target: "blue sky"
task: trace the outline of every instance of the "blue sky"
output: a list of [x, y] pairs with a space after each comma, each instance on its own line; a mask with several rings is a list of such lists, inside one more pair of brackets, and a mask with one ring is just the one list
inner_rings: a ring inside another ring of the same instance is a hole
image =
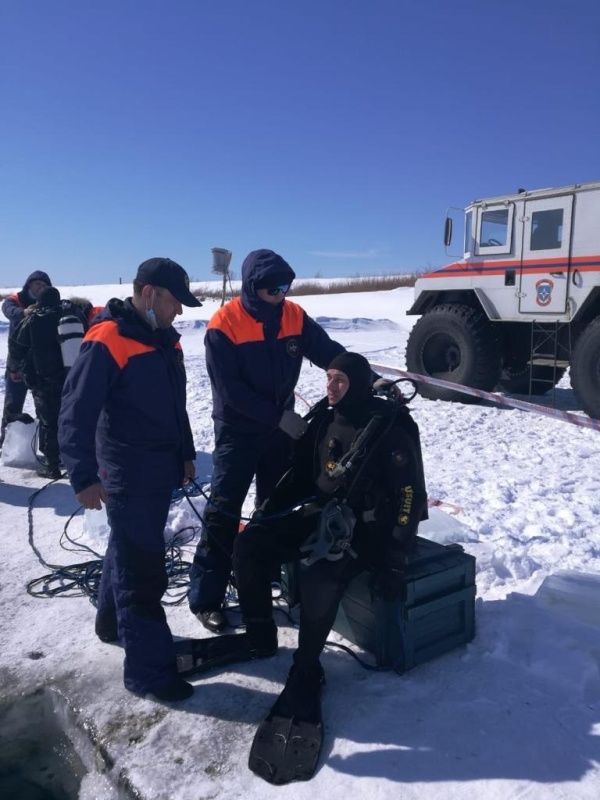
[[0, 285], [19, 285], [31, 269], [46, 269], [57, 284], [129, 281], [140, 261], [155, 255], [171, 256], [199, 280], [211, 278], [211, 246], [233, 249], [232, 267], [236, 272], [248, 251], [267, 246], [280, 252], [302, 277], [366, 274], [427, 269], [447, 263], [441, 234], [447, 205], [463, 206], [475, 198], [600, 179], [598, 128], [600, 113], [600, 3], [596, 0], [508, 0], [489, 4], [474, 0], [218, 0], [1, 0], [0, 19]]

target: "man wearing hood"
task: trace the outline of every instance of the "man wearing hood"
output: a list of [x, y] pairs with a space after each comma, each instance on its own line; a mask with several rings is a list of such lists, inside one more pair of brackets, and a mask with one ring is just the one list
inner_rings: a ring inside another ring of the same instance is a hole
[[202, 305], [190, 292], [188, 276], [182, 266], [167, 258], [152, 258], [140, 264], [133, 285], [133, 297], [124, 300], [112, 299], [92, 323], [65, 383], [59, 422], [60, 452], [79, 502], [87, 509], [100, 509], [105, 502], [111, 532], [104, 560], [97, 602], [96, 633], [103, 642], [120, 640], [125, 650], [124, 687], [137, 694], [150, 694], [162, 701], [186, 700], [193, 692], [193, 686], [177, 676], [173, 639], [160, 601], [169, 583], [166, 572], [164, 532], [173, 490], [193, 479], [195, 452], [186, 406], [186, 377], [179, 335], [172, 324], [184, 305], [192, 307]]
[[257, 506], [267, 498], [289, 464], [292, 442], [304, 433], [307, 424], [294, 410], [294, 393], [304, 357], [324, 370], [334, 357], [345, 350], [342, 345], [330, 339], [326, 332], [296, 304], [285, 298], [295, 277], [294, 271], [282, 257], [270, 249], [252, 251], [243, 262], [241, 297], [233, 299], [214, 314], [209, 323], [205, 340], [207, 370], [211, 381], [215, 438], [210, 499], [205, 512], [202, 538], [197, 548], [190, 576], [189, 604], [192, 612], [207, 629], [217, 633], [229, 625], [223, 605], [231, 569], [231, 556], [244, 500], [255, 475]]
[[[14, 333], [19, 323], [26, 317], [35, 311], [40, 293], [45, 288], [52, 285], [47, 273], [39, 270], [31, 273], [27, 278], [21, 291], [6, 298], [2, 305], [2, 312], [9, 321], [9, 336]], [[30, 415], [23, 415], [23, 408], [27, 392], [27, 388], [22, 375], [15, 366], [11, 364], [9, 358], [5, 375], [5, 397], [0, 432], [0, 450], [4, 441], [6, 427], [9, 422], [20, 420], [29, 422], [33, 421]]]

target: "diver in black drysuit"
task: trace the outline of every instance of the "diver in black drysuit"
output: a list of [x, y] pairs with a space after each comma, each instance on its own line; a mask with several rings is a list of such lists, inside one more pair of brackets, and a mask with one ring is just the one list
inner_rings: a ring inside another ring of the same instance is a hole
[[[397, 599], [404, 587], [403, 572], [421, 520], [427, 518], [427, 499], [418, 428], [406, 406], [395, 399], [373, 396], [372, 373], [367, 360], [359, 354], [345, 352], [335, 357], [328, 367], [328, 398], [317, 405], [306, 434], [297, 444], [293, 465], [269, 499], [235, 540], [233, 563], [239, 600], [253, 657], [267, 657], [277, 652], [277, 629], [272, 616], [271, 579], [274, 565], [299, 561], [300, 611], [299, 641], [285, 689], [270, 713], [316, 721], [320, 718], [320, 688], [325, 679], [319, 658], [333, 624], [340, 601], [349, 582], [361, 571], [374, 570], [376, 591], [388, 600]], [[335, 391], [334, 380], [346, 378], [347, 387], [340, 397]]]

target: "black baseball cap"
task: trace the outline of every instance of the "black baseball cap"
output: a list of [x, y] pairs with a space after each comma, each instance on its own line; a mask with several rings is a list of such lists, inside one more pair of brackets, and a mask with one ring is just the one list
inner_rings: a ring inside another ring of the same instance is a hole
[[198, 307], [203, 304], [189, 291], [189, 278], [185, 270], [180, 265], [168, 258], [155, 257], [144, 261], [138, 268], [136, 280], [142, 283], [168, 289], [177, 301], [188, 307]]

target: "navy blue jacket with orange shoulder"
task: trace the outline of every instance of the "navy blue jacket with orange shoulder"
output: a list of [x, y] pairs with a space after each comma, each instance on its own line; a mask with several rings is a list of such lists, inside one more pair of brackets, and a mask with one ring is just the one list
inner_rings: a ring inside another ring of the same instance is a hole
[[102, 313], [97, 317], [84, 338], [80, 353], [70, 371], [64, 388], [59, 421], [59, 441], [61, 454], [76, 494], [101, 479], [107, 491], [141, 494], [172, 490], [182, 484], [184, 461], [196, 458], [186, 406], [186, 377], [179, 334], [173, 328], [152, 330], [136, 311], [131, 302], [111, 299]]
[[29, 284], [35, 280], [43, 280], [48, 286], [52, 285], [49, 276], [45, 272], [37, 270], [30, 274], [27, 278], [21, 291], [13, 295], [8, 296], [4, 301], [2, 305], [2, 311], [4, 315], [9, 321], [9, 334], [13, 333], [17, 326], [25, 316], [25, 309], [36, 302], [35, 298], [29, 293]]
[[207, 367], [213, 394], [213, 417], [244, 430], [273, 429], [278, 425], [284, 410], [293, 408], [295, 387], [299, 378], [303, 356], [325, 370], [334, 357], [344, 351], [344, 347], [330, 338], [324, 330], [298, 305], [286, 299], [277, 306], [268, 306], [262, 301], [247, 302], [247, 294], [243, 293], [241, 298], [234, 299], [218, 310], [210, 320], [205, 338]]

